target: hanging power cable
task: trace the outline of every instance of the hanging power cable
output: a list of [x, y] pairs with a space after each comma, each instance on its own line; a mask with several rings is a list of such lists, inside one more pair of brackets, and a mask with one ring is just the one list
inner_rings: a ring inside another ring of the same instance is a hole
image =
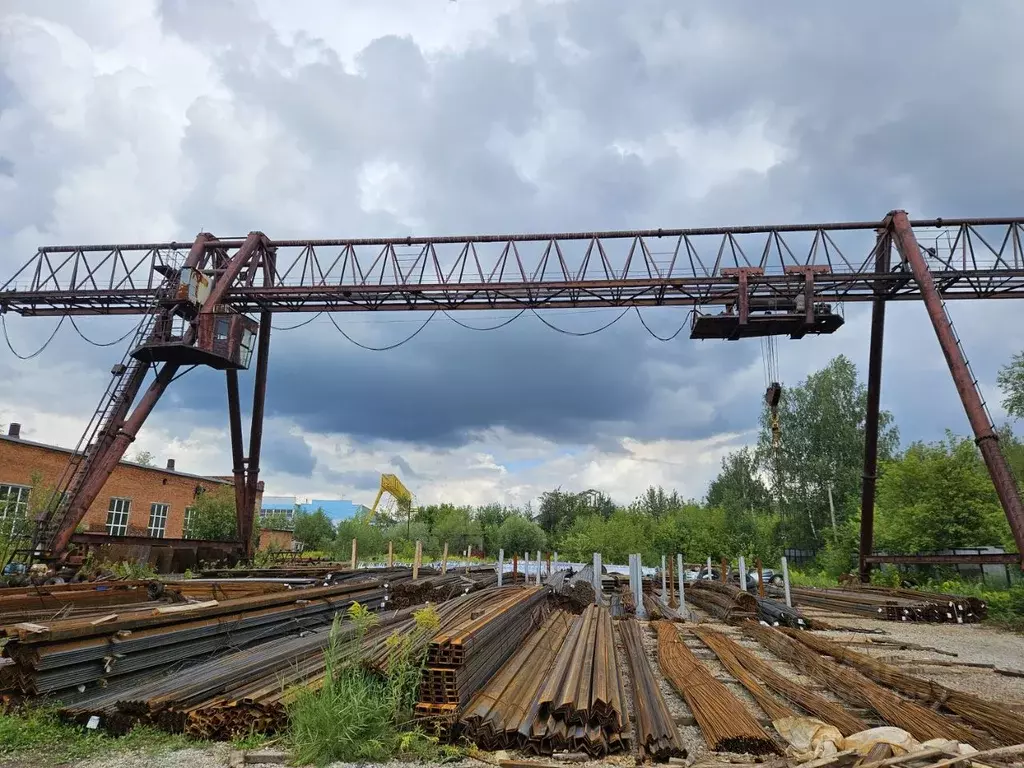
[[609, 328], [620, 320], [629, 312], [630, 307], [626, 307], [619, 315], [605, 325], [593, 330], [584, 332], [575, 332], [562, 329], [552, 324], [541, 316], [536, 310], [531, 307], [530, 310], [542, 323], [553, 330], [566, 335], [581, 337], [593, 335]]
[[287, 331], [297, 329], [308, 325], [321, 316], [324, 312], [319, 312], [311, 318], [291, 326], [279, 326], [271, 325], [272, 329], [282, 331]]
[[6, 345], [11, 352], [18, 358], [22, 360], [30, 360], [40, 355], [50, 344], [53, 341], [68, 315], [63, 315], [51, 334], [44, 344], [35, 352], [28, 355], [22, 355], [15, 350], [10, 341], [4, 314], [0, 314], [0, 326], [2, 329]]
[[427, 318], [420, 327], [405, 339], [394, 344], [382, 347], [374, 347], [363, 344], [351, 338], [336, 322], [331, 314], [327, 315], [331, 323], [342, 336], [352, 343], [361, 348], [370, 351], [386, 351], [394, 349], [407, 343], [417, 336], [420, 332], [424, 330], [437, 313], [435, 309]]
[[83, 340], [92, 345], [98, 347], [108, 347], [113, 346], [122, 342], [138, 330], [139, 325], [148, 317], [144, 315], [142, 319], [122, 336], [110, 342], [105, 343], [97, 342], [87, 337], [79, 328], [73, 316], [68, 316], [73, 327], [76, 332]]
[[500, 329], [510, 324], [519, 318], [528, 309], [525, 307], [511, 317], [496, 325], [490, 327], [484, 328], [469, 325], [461, 321], [450, 315], [448, 310], [443, 310], [445, 317], [461, 327], [469, 330], [478, 331], [490, 331]]
[[659, 341], [666, 342], [674, 340], [686, 327], [690, 322], [691, 318], [695, 311], [692, 309], [688, 312], [683, 322], [677, 330], [668, 337], [663, 337], [654, 332], [646, 323], [638, 307], [634, 306], [634, 309], [643, 327], [651, 336]]

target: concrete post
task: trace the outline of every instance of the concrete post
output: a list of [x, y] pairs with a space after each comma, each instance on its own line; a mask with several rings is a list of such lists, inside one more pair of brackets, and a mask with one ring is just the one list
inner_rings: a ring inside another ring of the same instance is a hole
[[503, 586], [504, 560], [504, 553], [503, 549], [499, 549], [498, 557], [497, 584], [499, 587]]
[[787, 606], [792, 607], [792, 603], [790, 585], [790, 581], [787, 558], [783, 555], [781, 562], [783, 574], [785, 598]]
[[743, 591], [747, 591], [746, 578], [746, 569], [745, 558], [741, 555], [738, 560], [739, 566], [740, 589]]
[[712, 557], [708, 556], [707, 559], [707, 566], [709, 580], [711, 577]]
[[661, 595], [663, 600], [668, 600], [667, 587], [666, 555], [661, 555], [661, 584], [662, 582]]
[[601, 553], [593, 553], [593, 585], [595, 593], [595, 601], [598, 606], [602, 605], [602, 587], [601, 576], [602, 560]]
[[636, 590], [635, 599], [638, 615], [643, 615], [643, 604], [642, 600], [643, 594], [643, 583], [642, 560], [642, 555], [638, 552], [635, 556], [636, 582]]
[[685, 580], [683, 558], [682, 554], [677, 554], [678, 583], [679, 587], [679, 606], [680, 612], [685, 616], [684, 609], [685, 602], [684, 589], [684, 584]]
[[449, 543], [445, 542], [443, 548], [442, 560], [441, 569], [441, 574], [443, 575], [447, 573], [448, 555], [448, 544]]
[[557, 572], [558, 568], [558, 553], [556, 550], [553, 554], [553, 569], [552, 573]]
[[756, 567], [758, 575], [758, 593], [759, 597], [764, 598], [765, 596], [765, 592], [762, 560], [759, 556], [756, 560]]
[[541, 552], [539, 549], [536, 553], [537, 572], [536, 575], [536, 584], [539, 586], [541, 583]]
[[351, 569], [356, 571], [357, 565], [357, 539], [353, 537], [351, 545]]
[[413, 565], [412, 579], [417, 581], [419, 573], [420, 561], [422, 553], [422, 542], [417, 539], [415, 546], [415, 551]]
[[394, 563], [394, 545], [393, 541], [388, 541], [388, 567], [393, 569]]

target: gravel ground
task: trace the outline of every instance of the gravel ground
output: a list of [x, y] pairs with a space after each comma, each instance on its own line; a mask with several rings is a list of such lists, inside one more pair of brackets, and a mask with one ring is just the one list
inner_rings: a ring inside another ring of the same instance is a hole
[[[1024, 669], [1024, 636], [979, 625], [954, 625], [901, 623], [846, 616], [810, 609], [805, 614], [827, 616], [827, 621], [840, 629], [819, 634], [839, 642], [851, 643], [850, 648], [891, 662], [911, 674], [1005, 703], [1024, 712], [1024, 678], [1002, 676], [989, 669], [954, 666], [932, 666], [915, 662], [928, 661], [983, 663], [1011, 669]], [[222, 746], [208, 749], [191, 749], [159, 755], [121, 755], [73, 763], [73, 768], [223, 768], [229, 765], [230, 748]], [[780, 661], [732, 627], [721, 624], [697, 609], [691, 609], [696, 621], [709, 623], [770, 662], [780, 672], [831, 700], [837, 699], [817, 682], [798, 673], [793, 667]], [[669, 710], [680, 724], [693, 718], [688, 706], [660, 674], [657, 662], [657, 640], [648, 622], [641, 622], [643, 644]], [[770, 731], [768, 720], [744, 688], [730, 677], [715, 656], [692, 635], [683, 639], [710, 669]], [[688, 762], [755, 762], [751, 756], [709, 752], [697, 725], [678, 724], [679, 735], [688, 752]], [[495, 753], [483, 761], [471, 758], [447, 765], [453, 768], [481, 768], [507, 758], [554, 762], [530, 755]], [[631, 766], [635, 763], [630, 755], [618, 755], [599, 761], [563, 764], [569, 767]], [[955, 657], [930, 651], [900, 648], [892, 643], [908, 643], [942, 649]], [[625, 653], [616, 634], [620, 669], [626, 675]], [[631, 686], [626, 676], [626, 697], [631, 721], [635, 721], [632, 710]], [[0, 765], [39, 768], [47, 764], [22, 761]], [[880, 724], [872, 714], [846, 706], [872, 724]], [[422, 768], [422, 764], [392, 762], [386, 768]], [[878, 634], [853, 633], [842, 628], [879, 630]], [[337, 763], [331, 768], [342, 768], [348, 764]]]

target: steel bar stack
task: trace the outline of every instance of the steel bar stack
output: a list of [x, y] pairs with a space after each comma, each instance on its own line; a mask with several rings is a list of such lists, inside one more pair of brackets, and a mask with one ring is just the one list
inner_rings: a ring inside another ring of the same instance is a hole
[[856, 652], [821, 637], [794, 633], [787, 633], [815, 651], [828, 655], [837, 661], [852, 667], [881, 685], [892, 688], [932, 706], [936, 705], [958, 715], [973, 725], [988, 731], [1007, 745], [1024, 743], [1024, 717], [1000, 704], [982, 699], [975, 695], [946, 687], [938, 683], [911, 675], [865, 654]]
[[953, 739], [981, 748], [991, 745], [989, 740], [967, 728], [962, 724], [909, 700], [902, 698], [888, 689], [878, 685], [856, 671], [841, 666], [779, 630], [752, 622], [745, 622], [742, 626], [745, 633], [754, 638], [775, 655], [789, 662], [802, 672], [816, 679], [838, 696], [856, 706], [866, 706], [872, 709], [888, 723], [904, 729], [921, 742], [935, 738]]
[[693, 714], [710, 749], [717, 751], [757, 754], [771, 754], [779, 751], [776, 745], [738, 699], [706, 669], [682, 641], [675, 625], [668, 622], [655, 622], [658, 638], [659, 664], [663, 673], [675, 690], [685, 699]]
[[845, 736], [868, 729], [869, 724], [850, 713], [841, 706], [794, 682], [774, 669], [772, 665], [724, 634], [698, 624], [691, 630], [722, 660], [722, 653], [727, 653], [740, 665], [771, 689], [811, 715], [837, 728]]
[[[828, 589], [805, 587], [793, 587], [791, 591], [793, 601], [801, 606], [812, 607], [883, 620], [941, 623], [977, 623], [987, 616], [987, 606], [982, 600], [906, 590], [876, 589], [872, 588]], [[778, 596], [782, 592], [776, 587], [771, 587], [773, 595]]]
[[757, 597], [757, 618], [771, 626], [783, 626], [798, 629], [813, 629], [812, 621], [804, 617], [798, 609], [788, 606], [783, 602], [768, 598]]
[[535, 702], [536, 718], [531, 736], [532, 742], [540, 744], [539, 752], [548, 753], [558, 750], [584, 751], [595, 757], [629, 748], [630, 728], [622, 679], [619, 671], [610, 610], [590, 604], [575, 621], [559, 651], [549, 674]]
[[462, 736], [486, 750], [521, 749], [541, 753], [545, 734], [544, 723], [537, 721], [538, 709], [536, 703], [541, 690], [573, 623], [573, 616], [564, 610], [554, 610], [542, 625], [469, 703], [460, 718], [459, 727]]
[[698, 580], [688, 589], [687, 600], [697, 607], [715, 617], [725, 621], [735, 622], [754, 617], [758, 609], [757, 600], [753, 595], [730, 585], [710, 580]]
[[18, 624], [0, 629], [0, 633], [10, 638], [2, 653], [15, 663], [0, 668], [0, 690], [11, 689], [28, 695], [55, 694], [67, 689], [96, 683], [151, 668], [165, 667], [220, 651], [228, 646], [239, 647], [329, 622], [335, 614], [357, 601], [376, 611], [386, 604], [386, 590], [373, 579], [336, 586], [274, 593], [205, 603], [166, 606], [144, 612], [112, 613], [96, 618], [77, 618], [41, 624]]
[[641, 760], [663, 762], [673, 757], [682, 758], [688, 755], [679, 738], [673, 717], [669, 711], [650, 666], [642, 641], [639, 624], [634, 619], [630, 618], [618, 623], [619, 630], [626, 653], [632, 684], [634, 711], [638, 727], [638, 741], [637, 748]]
[[453, 721], [459, 711], [513, 653], [528, 635], [540, 625], [546, 609], [547, 588], [535, 587], [502, 587], [496, 596], [454, 625], [437, 632], [428, 644], [426, 667], [423, 674], [416, 711], [418, 717], [431, 720], [443, 730]]

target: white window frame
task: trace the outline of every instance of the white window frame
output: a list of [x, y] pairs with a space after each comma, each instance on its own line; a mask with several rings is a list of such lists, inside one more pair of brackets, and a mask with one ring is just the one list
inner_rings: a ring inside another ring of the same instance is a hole
[[169, 516], [170, 503], [156, 502], [151, 504], [148, 528], [148, 535], [153, 538], [164, 538], [165, 536], [168, 514]]
[[108, 507], [108, 513], [106, 525], [107, 534], [111, 536], [127, 536], [129, 520], [131, 511], [131, 499], [122, 497], [111, 497]]
[[184, 511], [183, 525], [182, 538], [187, 539], [193, 538], [191, 529], [193, 524], [196, 511], [195, 506], [187, 506]]
[[12, 484], [0, 484], [0, 520], [15, 519], [22, 519], [28, 516], [28, 503], [32, 487]]

